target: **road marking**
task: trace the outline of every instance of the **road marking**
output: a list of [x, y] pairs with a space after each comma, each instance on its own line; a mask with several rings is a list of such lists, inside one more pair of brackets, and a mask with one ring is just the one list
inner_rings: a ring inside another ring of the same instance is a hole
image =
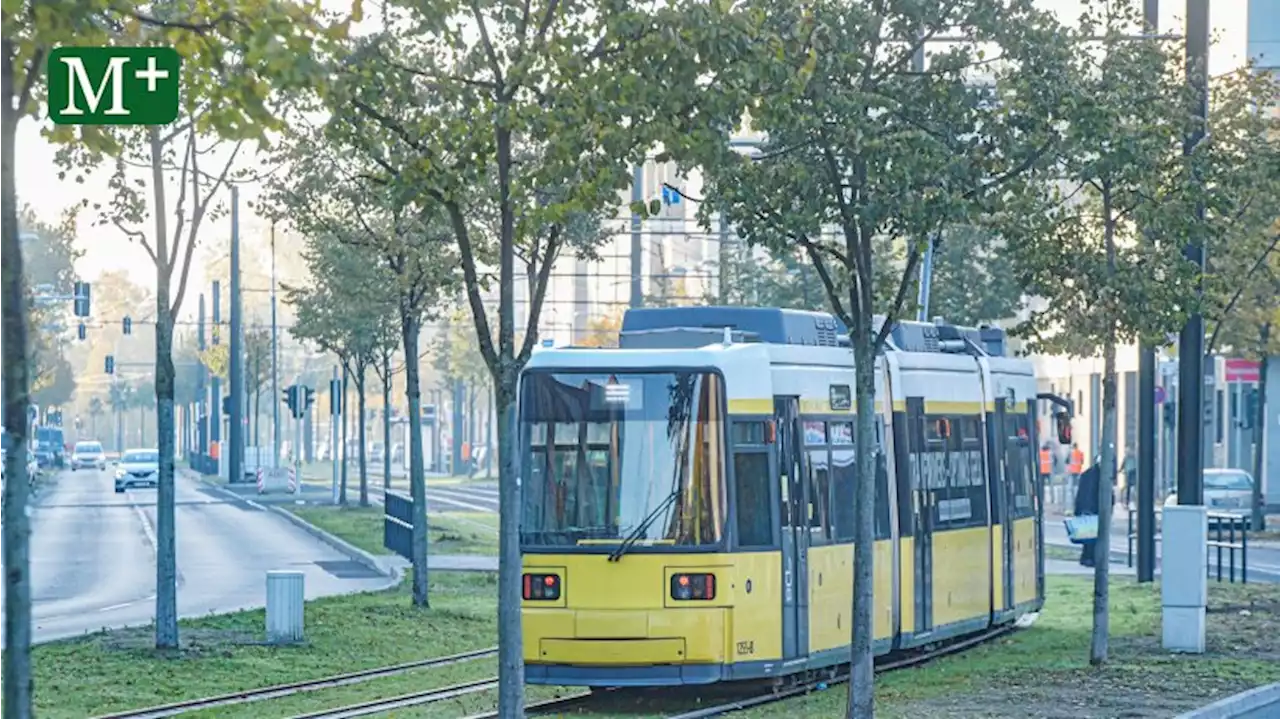
[[138, 602], [126, 602], [124, 603], [116, 604], [101, 608], [96, 611], [100, 612], [107, 612], [128, 607]]
[[260, 511], [267, 511], [266, 507], [250, 499], [244, 499], [245, 503], [250, 506]]
[[158, 555], [158, 542], [153, 528], [149, 519], [139, 504], [135, 503], [131, 503], [131, 505], [139, 517], [141, 522], [144, 534], [154, 553]]

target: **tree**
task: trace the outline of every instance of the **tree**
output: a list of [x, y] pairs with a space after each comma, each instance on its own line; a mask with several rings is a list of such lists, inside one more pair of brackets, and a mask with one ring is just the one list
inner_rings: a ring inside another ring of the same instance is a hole
[[727, 262], [722, 266], [718, 301], [722, 304], [734, 306], [764, 306], [817, 311], [828, 308], [827, 296], [817, 284], [814, 270], [798, 251], [790, 248], [771, 253], [766, 248], [745, 246], [728, 251]]
[[[347, 375], [353, 379], [357, 389], [360, 485], [360, 505], [368, 506], [366, 420], [365, 406], [367, 370], [384, 359], [388, 368], [390, 354], [400, 340], [397, 297], [394, 292], [396, 278], [390, 269], [378, 262], [370, 262], [366, 252], [342, 240], [312, 218], [296, 203], [297, 195], [285, 188], [280, 196], [295, 199], [295, 204], [285, 206], [294, 222], [309, 233], [303, 255], [313, 277], [328, 278], [307, 287], [285, 286], [286, 301], [296, 308], [297, 318], [291, 332], [298, 338], [311, 341], [338, 356]], [[334, 230], [359, 233], [358, 229], [342, 229], [335, 223]], [[340, 500], [345, 503], [345, 486]]]
[[[741, 42], [726, 41], [698, 67], [702, 74], [720, 77], [725, 89], [709, 94], [702, 107], [714, 118], [697, 117], [664, 143], [683, 165], [704, 166], [708, 199], [702, 210], [723, 213], [750, 244], [806, 255], [834, 313], [847, 326], [854, 356], [858, 476], [874, 477], [881, 450], [876, 450], [874, 359], [904, 307], [926, 242], [945, 228], [972, 223], [997, 205], [1003, 185], [1039, 163], [1055, 136], [1057, 82], [1071, 53], [1054, 21], [1024, 1], [972, 0], [927, 5], [895, 0], [875, 4], [835, 0], [804, 6], [761, 0], [736, 9], [757, 24]], [[847, 716], [861, 719], [874, 716], [872, 635], [874, 482], [862, 482], [856, 492], [851, 678]], [[958, 34], [972, 40], [938, 48], [924, 69], [912, 69], [912, 59], [930, 36]], [[730, 147], [731, 136], [745, 129], [761, 139], [755, 152], [744, 155]], [[977, 42], [996, 46], [998, 63], [985, 56]], [[987, 80], [977, 84], [971, 76], [980, 68]]]
[[[100, 223], [112, 225], [145, 249], [156, 270], [155, 371], [159, 464], [156, 535], [157, 541], [156, 646], [162, 649], [178, 648], [174, 511], [174, 367], [172, 357], [174, 320], [184, 300], [192, 257], [203, 221], [219, 214], [220, 205], [214, 202], [225, 190], [240, 149], [247, 140], [265, 144], [268, 132], [280, 128], [280, 101], [289, 91], [316, 86], [323, 80], [310, 56], [317, 38], [345, 34], [346, 22], [327, 26], [319, 16], [319, 4], [272, 0], [228, 3], [214, 2], [194, 8], [168, 4], [148, 8], [156, 18], [144, 17], [138, 6], [126, 5], [129, 12], [104, 40], [126, 45], [170, 45], [182, 53], [182, 105], [178, 120], [168, 127], [104, 127], [56, 128], [52, 138], [66, 142], [58, 162], [79, 179], [79, 173], [109, 159], [116, 169], [109, 183], [116, 196], [106, 207], [95, 207]], [[166, 198], [167, 179], [175, 177], [180, 191], [172, 208]], [[221, 168], [212, 174], [200, 168], [211, 152], [222, 160]], [[149, 218], [154, 222], [152, 231], [142, 229]], [[358, 1], [352, 15], [359, 15]]]
[[587, 335], [578, 344], [587, 347], [611, 348], [619, 346], [619, 339], [622, 322], [622, 312], [617, 310], [600, 317], [591, 318], [587, 324]]
[[[251, 328], [244, 331], [244, 346], [245, 368], [244, 379], [246, 400], [253, 403], [251, 415], [254, 421], [252, 432], [254, 446], [258, 445], [259, 425], [261, 418], [261, 402], [262, 394], [270, 390], [269, 383], [272, 376], [272, 346], [270, 330], [263, 328]], [[224, 380], [229, 379], [230, 365], [229, 344], [212, 345], [204, 351], [197, 354], [198, 359], [213, 374]], [[178, 375], [185, 375], [180, 368]]]
[[[29, 311], [30, 365], [32, 369], [31, 389], [38, 404], [45, 406], [61, 405], [71, 400], [76, 386], [75, 376], [64, 354], [66, 347], [65, 311], [68, 303], [60, 301], [38, 301], [31, 303]], [[74, 247], [75, 231], [71, 216], [64, 217], [62, 222], [55, 226], [40, 221], [30, 207], [24, 207], [20, 217], [20, 224], [27, 239], [23, 240], [24, 272], [28, 285], [35, 294], [70, 295], [75, 277], [73, 264], [83, 253]]]
[[391, 409], [391, 397], [394, 376], [400, 369], [393, 367], [392, 361], [400, 342], [400, 334], [399, 319], [397, 313], [385, 310], [375, 326], [374, 339], [374, 357], [373, 368], [382, 388], [383, 419], [383, 489], [390, 489], [392, 456]]
[[[1183, 144], [1192, 128], [1194, 98], [1179, 67], [1182, 53], [1178, 45], [1155, 40], [1137, 42], [1126, 38], [1142, 20], [1128, 2], [1114, 0], [1089, 9], [1083, 17], [1082, 31], [1105, 36], [1099, 54], [1080, 53], [1067, 87], [1073, 100], [1065, 122], [1065, 142], [1050, 169], [1052, 181], [1042, 182], [1040, 207], [1021, 207], [1009, 216], [1016, 218], [1015, 264], [1026, 283], [1027, 293], [1045, 300], [1018, 332], [1030, 336], [1032, 348], [1076, 356], [1103, 356], [1098, 536], [1094, 591], [1094, 623], [1089, 662], [1100, 665], [1108, 659], [1108, 578], [1113, 479], [1116, 475], [1116, 344], [1122, 342], [1162, 343], [1168, 334], [1177, 330], [1195, 305], [1200, 272], [1183, 258], [1183, 243], [1216, 225], [1215, 234], [1230, 226], [1228, 215], [1238, 213], [1248, 173], [1237, 171], [1231, 145], [1257, 138], [1251, 111], [1218, 106], [1212, 142], [1201, 143], [1188, 158]], [[1255, 84], [1239, 74], [1218, 84], [1229, 95]], [[1211, 195], [1207, 224], [1195, 221], [1195, 207]]]
[[123, 452], [125, 448], [124, 425], [125, 413], [133, 404], [134, 391], [132, 385], [124, 381], [116, 380], [110, 386], [108, 397], [108, 403], [115, 416], [116, 429], [115, 434], [115, 448], [117, 452]]
[[[680, 41], [676, 22], [683, 11], [643, 9], [607, 2], [523, 4], [502, 0], [487, 0], [465, 7], [434, 5], [411, 8], [415, 20], [365, 43], [347, 59], [330, 105], [351, 127], [347, 144], [363, 148], [377, 180], [412, 202], [428, 228], [443, 224], [459, 253], [467, 301], [477, 330], [477, 342], [494, 383], [497, 412], [500, 498], [500, 712], [505, 716], [520, 716], [524, 702], [520, 628], [519, 492], [515, 446], [515, 391], [519, 374], [537, 342], [537, 324], [553, 265], [564, 250], [588, 254], [600, 238], [591, 220], [617, 204], [617, 192], [629, 183], [628, 163], [642, 159], [667, 118], [689, 116], [703, 89], [684, 83], [679, 93], [664, 92], [672, 73], [685, 70], [667, 57]], [[529, 278], [528, 323], [522, 344], [516, 346], [515, 277], [518, 259]], [[486, 308], [483, 294], [496, 264], [498, 296], [496, 317]], [[478, 37], [466, 38], [455, 29], [460, 22], [478, 29]]]
[[[955, 226], [944, 231], [935, 246], [930, 294], [929, 317], [941, 316], [951, 323], [970, 326], [1011, 318], [1022, 307], [1023, 289], [1009, 262], [1009, 251], [1005, 243], [992, 232], [976, 226]], [[913, 301], [910, 308], [914, 310], [919, 306]]]
[[[339, 75], [338, 90], [330, 97], [332, 118], [318, 133], [295, 131], [288, 154], [293, 162], [292, 182], [277, 189], [278, 202], [296, 226], [311, 234], [326, 234], [358, 254], [364, 266], [383, 272], [380, 287], [388, 289], [399, 321], [400, 340], [405, 358], [406, 394], [409, 416], [409, 476], [413, 502], [412, 601], [417, 606], [428, 606], [427, 523], [421, 413], [420, 340], [422, 326], [454, 284], [458, 261], [448, 242], [448, 231], [438, 214], [417, 204], [410, 189], [400, 183], [401, 174], [414, 173], [421, 164], [404, 162], [403, 154], [383, 154], [387, 144], [353, 124], [345, 102], [352, 76]], [[366, 44], [339, 60], [338, 68], [345, 73], [371, 46]]]
[[90, 399], [88, 411], [90, 418], [90, 429], [91, 437], [98, 440], [97, 427], [98, 418], [105, 412], [103, 400], [100, 396], [95, 396]]
[[36, 377], [31, 390], [32, 398], [41, 406], [62, 406], [70, 402], [75, 392], [76, 384], [73, 368], [65, 356], [59, 353], [43, 371]]

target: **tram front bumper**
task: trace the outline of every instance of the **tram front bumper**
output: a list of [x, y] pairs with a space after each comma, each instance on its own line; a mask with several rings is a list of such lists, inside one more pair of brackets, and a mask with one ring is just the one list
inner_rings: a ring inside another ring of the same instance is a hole
[[581, 610], [526, 607], [523, 612], [526, 681], [535, 684], [602, 686], [635, 686], [697, 684], [719, 681], [725, 657], [727, 610], [722, 608], [631, 610]]

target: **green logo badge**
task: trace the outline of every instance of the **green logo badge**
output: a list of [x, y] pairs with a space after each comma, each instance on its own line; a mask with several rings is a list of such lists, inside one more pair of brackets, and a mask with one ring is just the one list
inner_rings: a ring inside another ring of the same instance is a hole
[[179, 113], [179, 92], [181, 57], [174, 48], [152, 47], [63, 47], [52, 50], [48, 58], [48, 104], [51, 121], [60, 125], [165, 125], [175, 121]]

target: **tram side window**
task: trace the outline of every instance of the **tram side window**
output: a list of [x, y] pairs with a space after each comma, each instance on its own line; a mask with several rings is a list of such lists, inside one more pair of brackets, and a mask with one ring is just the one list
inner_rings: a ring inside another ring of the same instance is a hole
[[1027, 518], [1034, 515], [1032, 471], [1033, 467], [1032, 463], [1034, 454], [1031, 450], [1028, 417], [1020, 415], [1006, 415], [1007, 436], [1005, 442], [1005, 452], [1006, 476], [1011, 485], [1013, 506], [1010, 511], [1014, 518]]
[[988, 513], [988, 502], [986, 494], [986, 477], [983, 464], [981, 423], [974, 415], [930, 415], [926, 422], [926, 456], [920, 458], [919, 464], [924, 475], [922, 485], [928, 487], [934, 496], [935, 524], [936, 529], [956, 529], [986, 525]]
[[767, 452], [738, 450], [734, 455], [734, 474], [736, 501], [736, 523], [739, 545], [746, 548], [768, 548], [774, 545], [773, 539], [770, 488], [769, 459]]
[[[833, 540], [842, 543], [853, 541], [856, 524], [856, 490], [858, 482], [857, 454], [854, 444], [852, 423], [831, 423], [831, 477], [833, 500]], [[887, 462], [882, 452], [877, 452], [875, 499], [875, 539], [881, 540], [890, 538], [890, 515], [889, 511]]]

